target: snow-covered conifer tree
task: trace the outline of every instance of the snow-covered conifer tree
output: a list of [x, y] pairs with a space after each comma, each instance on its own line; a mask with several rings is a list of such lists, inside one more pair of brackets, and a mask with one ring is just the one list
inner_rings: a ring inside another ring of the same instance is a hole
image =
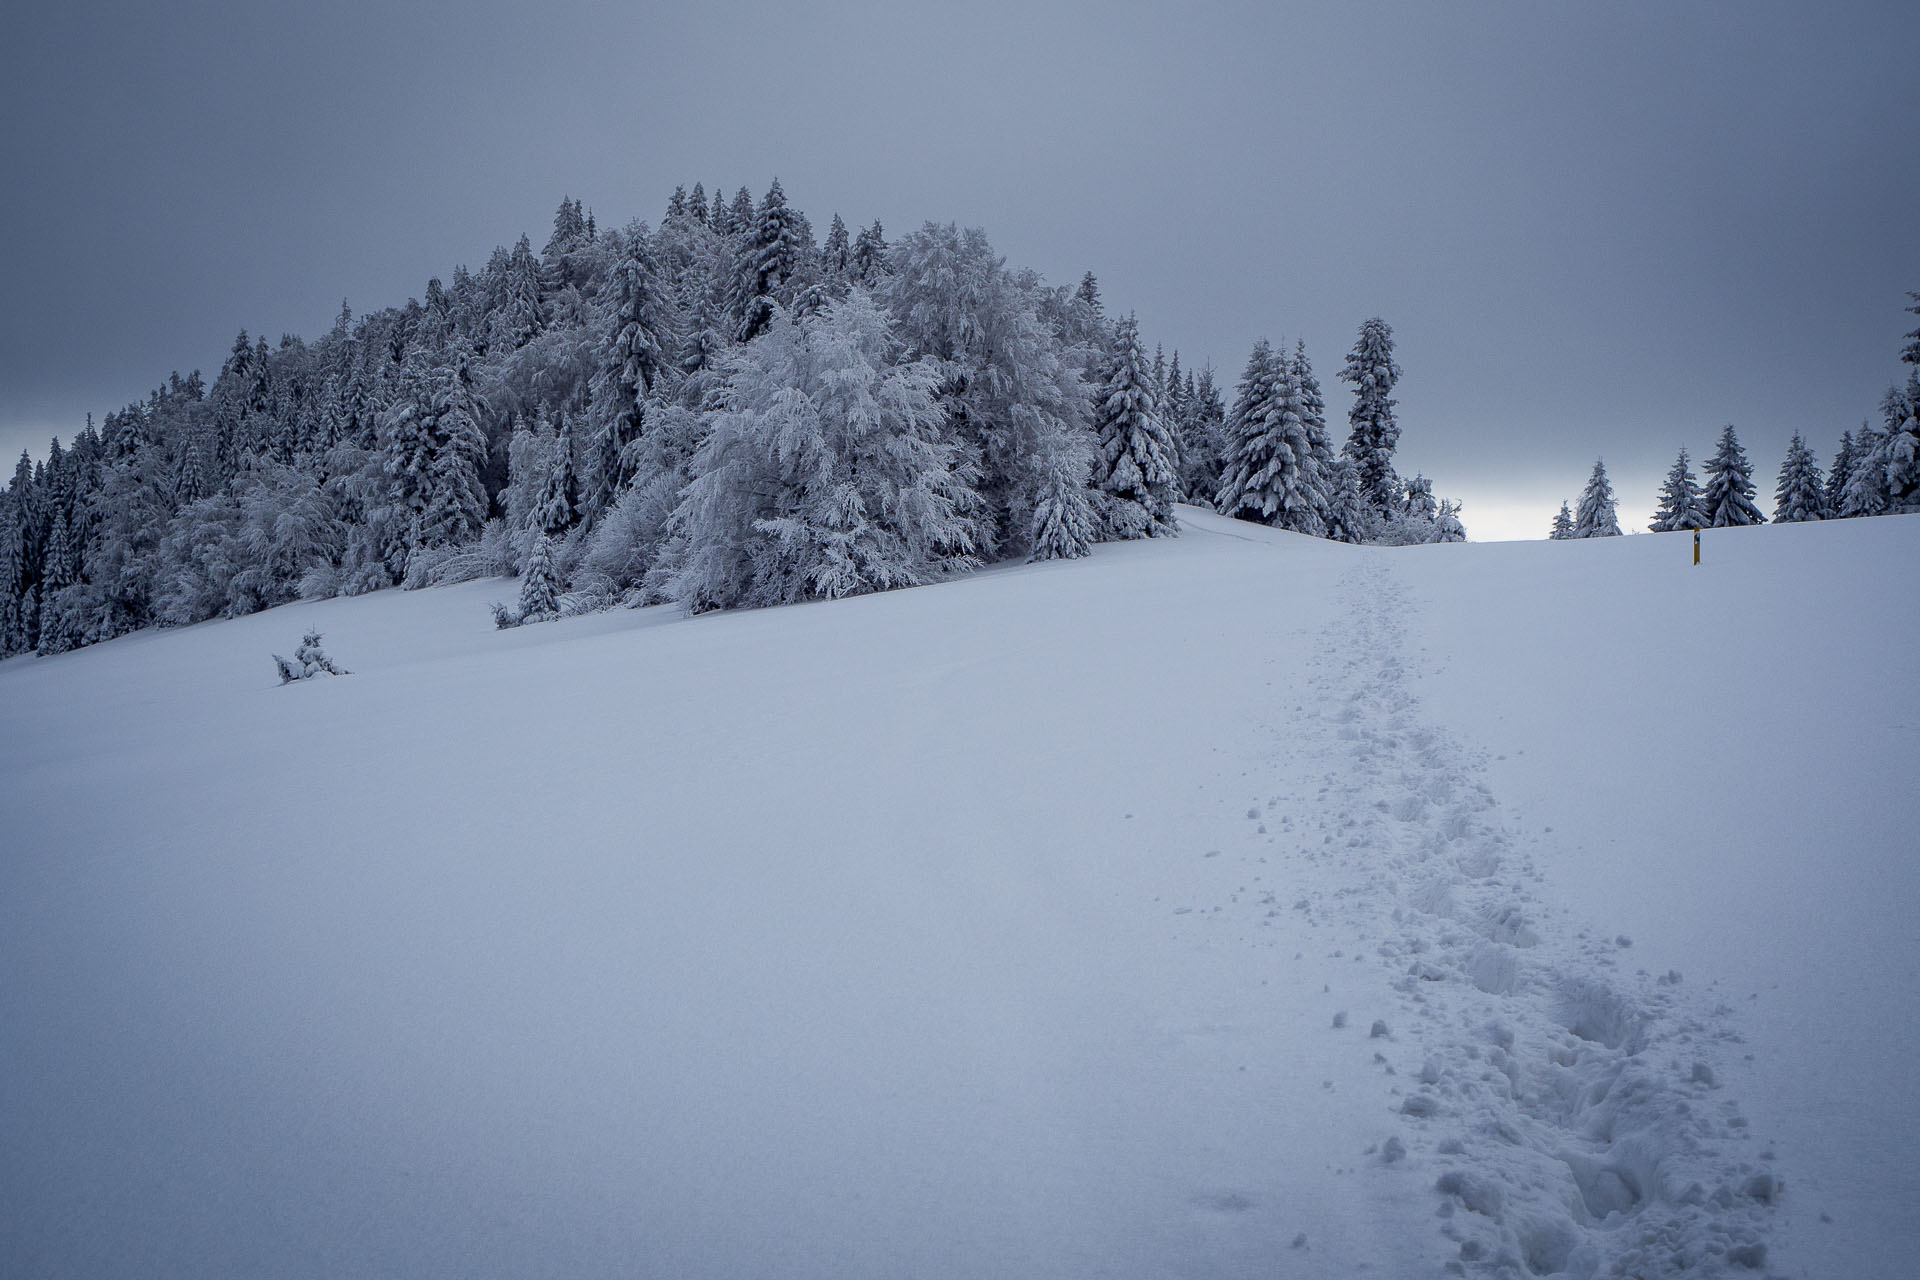
[[1355, 346], [1339, 376], [1354, 387], [1355, 400], [1349, 415], [1351, 432], [1344, 448], [1357, 464], [1363, 491], [1377, 511], [1391, 511], [1398, 493], [1393, 458], [1399, 434], [1391, 393], [1402, 372], [1393, 358], [1392, 328], [1376, 316], [1362, 324]]
[[532, 515], [532, 527], [549, 538], [563, 537], [578, 520], [579, 493], [573, 460], [574, 445], [568, 420], [563, 414], [558, 423], [545, 478]]
[[1715, 455], [1705, 466], [1705, 482], [1702, 489], [1701, 502], [1709, 528], [1734, 527], [1766, 523], [1766, 518], [1752, 500], [1755, 490], [1747, 457], [1738, 442], [1734, 427], [1730, 424], [1723, 429]]
[[1794, 432], [1776, 484], [1776, 507], [1773, 519], [1776, 523], [1815, 521], [1826, 518], [1824, 478], [1812, 452], [1805, 444], [1800, 433]]
[[1093, 483], [1101, 494], [1102, 522], [1107, 536], [1120, 539], [1171, 535], [1178, 531], [1173, 511], [1174, 449], [1170, 435], [1154, 404], [1150, 376], [1134, 319], [1130, 316], [1117, 326], [1114, 347], [1095, 392], [1094, 427], [1096, 442]]
[[465, 369], [441, 364], [428, 365], [425, 351], [416, 351], [404, 376], [403, 391], [382, 419], [381, 464], [391, 483], [391, 500], [402, 512], [408, 546], [416, 548], [456, 545], [476, 536], [485, 517], [488, 502], [479, 474], [488, 452], [478, 409]]
[[1881, 515], [1889, 509], [1890, 501], [1886, 480], [1887, 434], [1864, 420], [1853, 440], [1853, 454], [1848, 464], [1846, 485], [1842, 496], [1841, 515], [1851, 517]]
[[523, 234], [505, 261], [498, 285], [500, 292], [499, 301], [491, 320], [490, 344], [511, 350], [524, 346], [540, 333], [545, 325], [545, 310], [542, 300], [540, 263], [532, 251], [529, 238]]
[[1571, 534], [1572, 538], [1587, 538], [1621, 536], [1615, 498], [1602, 460], [1597, 460], [1590, 479], [1580, 499]]
[[827, 272], [836, 279], [845, 280], [853, 264], [853, 259], [849, 231], [840, 215], [837, 211], [833, 216], [822, 250], [822, 262]]
[[770, 187], [750, 225], [747, 246], [741, 262], [743, 272], [740, 296], [735, 309], [739, 322], [736, 338], [745, 343], [766, 330], [776, 304], [790, 307], [793, 301], [791, 283], [800, 254], [801, 240], [798, 217], [788, 205], [777, 177]]
[[1090, 554], [1099, 531], [1092, 507], [1087, 498], [1091, 450], [1082, 450], [1077, 462], [1065, 451], [1056, 454], [1051, 460], [1034, 509], [1030, 561], [1079, 558]]
[[1564, 501], [1554, 519], [1549, 536], [1550, 540], [1568, 540], [1574, 536], [1574, 522], [1568, 503]]
[[1846, 489], [1856, 452], [1855, 441], [1852, 432], [1843, 432], [1832, 467], [1827, 476], [1824, 495], [1825, 508], [1830, 519], [1846, 516]]
[[589, 423], [599, 464], [590, 471], [591, 486], [583, 506], [589, 519], [608, 507], [632, 478], [630, 448], [642, 433], [647, 399], [666, 368], [666, 348], [671, 336], [671, 318], [654, 250], [644, 226], [636, 222], [614, 236], [617, 246], [605, 297], [609, 308], [590, 391]]
[[535, 536], [521, 580], [519, 603], [520, 621], [537, 621], [557, 612], [560, 588], [554, 564], [552, 539], [544, 532]]
[[1223, 442], [1226, 414], [1211, 366], [1207, 364], [1197, 376], [1189, 372], [1191, 387], [1187, 396], [1186, 436], [1184, 452], [1186, 468], [1182, 483], [1188, 500], [1211, 507], [1218, 498], [1223, 464]]
[[1272, 353], [1263, 340], [1254, 348], [1229, 427], [1228, 446], [1218, 507], [1221, 514], [1319, 536], [1326, 532], [1325, 515], [1328, 504], [1324, 478], [1307, 421], [1308, 406], [1297, 361]]
[[871, 289], [877, 288], [885, 271], [889, 249], [881, 222], [877, 219], [859, 234], [852, 249], [850, 277], [856, 282]]
[[1327, 495], [1326, 536], [1333, 540], [1357, 545], [1366, 541], [1371, 509], [1360, 487], [1358, 468], [1350, 457], [1341, 452], [1335, 455], [1328, 476]]
[[1890, 389], [1883, 403], [1885, 419], [1883, 471], [1889, 510], [1896, 512], [1920, 512], [1920, 372], [1916, 372], [1905, 387]]
[[1083, 276], [1082, 280], [1076, 290], [1077, 299], [1098, 315], [1103, 309], [1100, 291], [1095, 274], [1089, 270]]
[[1690, 469], [1687, 451], [1682, 448], [1662, 487], [1655, 519], [1649, 526], [1650, 531], [1659, 532], [1708, 528], [1708, 520], [1696, 478]]

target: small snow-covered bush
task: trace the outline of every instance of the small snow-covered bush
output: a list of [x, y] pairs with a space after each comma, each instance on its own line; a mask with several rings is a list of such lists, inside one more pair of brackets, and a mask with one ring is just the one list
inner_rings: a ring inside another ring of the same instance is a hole
[[277, 654], [272, 655], [283, 684], [321, 674], [344, 675], [350, 673], [337, 667], [321, 648], [321, 633], [310, 631], [305, 634], [292, 662]]

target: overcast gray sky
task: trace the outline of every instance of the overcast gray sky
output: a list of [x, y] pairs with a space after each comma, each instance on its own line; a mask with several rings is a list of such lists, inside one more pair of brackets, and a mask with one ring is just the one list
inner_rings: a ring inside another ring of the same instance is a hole
[[81, 1], [10, 14], [0, 58], [0, 233], [13, 252], [0, 335], [0, 448], [8, 458], [139, 397], [173, 370], [215, 372], [235, 333], [324, 333], [344, 294], [359, 312], [396, 303], [527, 231], [540, 246], [562, 195], [578, 196], [606, 223], [657, 218], [676, 183], [764, 190], [774, 175], [821, 229], [834, 213], [896, 233], [929, 219], [982, 226], [1002, 253], [1063, 283], [1094, 269], [1110, 306], [1138, 312], [1146, 337], [1214, 365], [1229, 390], [1255, 337], [1306, 341], [1343, 435], [1346, 395], [1334, 376], [1361, 320], [1377, 313], [1394, 325], [1401, 363], [1401, 467], [1466, 500], [1470, 533], [1536, 535], [1604, 455], [1630, 525], [1644, 524], [1659, 480], [1682, 443], [1698, 457], [1734, 422], [1768, 492], [1791, 431], [1803, 430], [1824, 462], [1896, 377], [1907, 290], [1920, 287], [1920, 4], [1380, 3], [1376, 4], [700, 3], [98, 4]]

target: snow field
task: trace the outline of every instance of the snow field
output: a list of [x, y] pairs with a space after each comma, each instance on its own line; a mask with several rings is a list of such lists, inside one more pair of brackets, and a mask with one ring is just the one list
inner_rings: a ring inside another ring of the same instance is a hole
[[[1222, 1276], [1632, 1274], [1898, 1275], [1914, 1251], [1912, 1125], [1900, 1063], [1914, 1060], [1910, 846], [1912, 806], [1885, 789], [1920, 718], [1910, 680], [1888, 679], [1916, 605], [1846, 567], [1911, 565], [1920, 519], [1712, 535], [1698, 577], [1664, 577], [1658, 540], [1357, 551], [1181, 510], [1187, 535], [880, 597], [693, 619], [654, 609], [495, 632], [485, 608], [510, 582], [324, 602], [0, 665], [0, 1118], [0, 1273], [31, 1275]], [[1699, 734], [1702, 697], [1739, 732], [1683, 776], [1647, 755], [1646, 722]], [[278, 687], [268, 657], [312, 626], [351, 676]], [[1685, 607], [1722, 659], [1678, 669], [1648, 627]], [[1782, 693], [1779, 669], [1832, 646], [1834, 628], [1859, 660]]]

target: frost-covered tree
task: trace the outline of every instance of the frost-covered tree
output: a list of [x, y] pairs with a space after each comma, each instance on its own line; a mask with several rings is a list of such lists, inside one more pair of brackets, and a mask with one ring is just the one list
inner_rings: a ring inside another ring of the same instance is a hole
[[1650, 531], [1659, 532], [1708, 528], [1708, 517], [1703, 505], [1699, 485], [1690, 468], [1687, 451], [1682, 448], [1662, 487], [1655, 519], [1649, 526]]
[[1883, 403], [1885, 423], [1884, 444], [1878, 452], [1884, 457], [1882, 465], [1889, 509], [1896, 512], [1920, 512], [1920, 372], [1916, 372], [1905, 387], [1890, 389]]
[[647, 401], [665, 373], [673, 320], [650, 236], [638, 221], [613, 236], [616, 244], [606, 295], [607, 311], [603, 336], [596, 359], [597, 368], [590, 385], [589, 424], [598, 463], [593, 468], [584, 512], [590, 519], [609, 506], [633, 477], [631, 449], [643, 432]]
[[[1077, 499], [1056, 486], [1060, 473], [1090, 476], [1094, 443], [1088, 432], [1087, 390], [1079, 370], [1082, 353], [1069, 346], [1041, 314], [1043, 292], [1030, 280], [1013, 275], [979, 230], [930, 223], [900, 240], [891, 253], [880, 293], [893, 319], [895, 333], [915, 354], [939, 362], [941, 396], [949, 418], [949, 431], [977, 466], [981, 524], [974, 534], [974, 552], [986, 559], [1030, 553], [1035, 513], [1044, 490], [1063, 501], [1092, 501], [1091, 493]], [[1070, 523], [1093, 519], [1091, 510], [1071, 516]]]
[[1130, 316], [1117, 325], [1114, 347], [1095, 392], [1093, 429], [1095, 434], [1094, 483], [1101, 496], [1100, 511], [1105, 535], [1119, 539], [1172, 535], [1178, 531], [1174, 515], [1175, 453], [1172, 438], [1154, 402], [1149, 371], [1134, 319]]
[[1826, 518], [1824, 477], [1811, 451], [1804, 442], [1800, 433], [1795, 432], [1791, 441], [1776, 484], [1776, 506], [1773, 518], [1775, 522], [1795, 522], [1816, 521]]
[[1090, 310], [1097, 314], [1102, 313], [1103, 307], [1099, 286], [1095, 274], [1089, 270], [1084, 275], [1076, 291], [1076, 298]]
[[1393, 459], [1399, 433], [1392, 392], [1402, 372], [1394, 359], [1391, 327], [1376, 316], [1365, 321], [1339, 377], [1354, 387], [1355, 401], [1349, 413], [1350, 433], [1344, 449], [1356, 462], [1363, 492], [1378, 511], [1390, 511], [1398, 494]]
[[1183, 489], [1189, 501], [1212, 506], [1219, 494], [1225, 448], [1226, 411], [1214, 379], [1212, 367], [1208, 364], [1196, 376], [1189, 372], [1191, 384], [1186, 400]]
[[560, 586], [554, 562], [552, 538], [543, 532], [535, 537], [522, 575], [519, 599], [519, 620], [534, 621], [556, 614], [558, 607]]
[[831, 277], [841, 280], [846, 279], [853, 265], [853, 256], [849, 232], [841, 216], [836, 212], [833, 216], [822, 250], [822, 265]]
[[480, 413], [464, 367], [427, 363], [425, 352], [417, 352], [403, 378], [401, 393], [382, 420], [381, 464], [390, 481], [390, 502], [401, 511], [407, 546], [412, 549], [441, 547], [469, 541], [478, 534], [489, 504], [479, 475], [487, 454], [487, 442], [480, 425]]
[[540, 263], [532, 251], [529, 238], [524, 233], [499, 267], [495, 284], [498, 299], [490, 321], [490, 345], [512, 350], [524, 346], [539, 334], [545, 326], [546, 314], [543, 303]]
[[1308, 422], [1310, 407], [1304, 390], [1299, 362], [1272, 353], [1263, 339], [1253, 350], [1228, 429], [1228, 450], [1217, 508], [1222, 514], [1318, 536], [1326, 532], [1325, 515], [1328, 504], [1326, 480]]
[[1832, 467], [1827, 476], [1824, 495], [1824, 504], [1830, 518], [1839, 518], [1845, 515], [1845, 497], [1848, 478], [1857, 452], [1852, 432], [1843, 432]]
[[350, 673], [337, 667], [323, 649], [321, 633], [309, 631], [305, 634], [292, 662], [276, 654], [273, 658], [283, 685], [297, 680], [311, 678], [321, 675], [345, 675]]
[[556, 427], [545, 479], [532, 516], [532, 526], [548, 538], [562, 538], [578, 520], [579, 491], [574, 465], [574, 445], [568, 420], [563, 414]]
[[794, 301], [792, 283], [803, 246], [799, 219], [787, 203], [780, 183], [775, 178], [751, 223], [742, 262], [741, 288], [734, 311], [738, 319], [737, 339], [745, 343], [766, 330], [776, 306], [791, 307]]
[[937, 397], [938, 366], [924, 361], [889, 366], [892, 343], [886, 316], [864, 291], [855, 289], [846, 300], [811, 316], [795, 317], [777, 309], [767, 332], [734, 355], [722, 407], [711, 416], [709, 436], [692, 461], [693, 478], [671, 522], [672, 544], [650, 578], [656, 591], [693, 611], [837, 597], [916, 584], [973, 566], [971, 535], [976, 498], [965, 458], [946, 435], [947, 418]]
[[1071, 455], [1061, 453], [1052, 459], [1039, 491], [1033, 515], [1030, 562], [1078, 558], [1090, 554], [1099, 530], [1092, 506], [1087, 499], [1087, 475], [1090, 456], [1083, 453], [1077, 463]]
[[1597, 461], [1579, 501], [1571, 536], [1575, 538], [1622, 536], [1618, 522], [1615, 497], [1602, 460]]
[[871, 289], [877, 288], [885, 274], [889, 250], [881, 222], [877, 219], [859, 234], [852, 249], [850, 275], [855, 282]]
[[1706, 463], [1701, 502], [1709, 528], [1735, 527], [1765, 523], [1766, 517], [1752, 500], [1755, 492], [1750, 465], [1730, 423], [1723, 429], [1714, 457]]
[[1574, 521], [1568, 503], [1563, 501], [1562, 506], [1554, 518], [1549, 536], [1549, 540], [1568, 540], [1574, 537]]
[[1845, 487], [1841, 499], [1840, 515], [1847, 517], [1873, 516], [1885, 513], [1890, 505], [1885, 469], [1887, 437], [1885, 432], [1864, 421], [1853, 439], [1853, 453], [1848, 462]]

